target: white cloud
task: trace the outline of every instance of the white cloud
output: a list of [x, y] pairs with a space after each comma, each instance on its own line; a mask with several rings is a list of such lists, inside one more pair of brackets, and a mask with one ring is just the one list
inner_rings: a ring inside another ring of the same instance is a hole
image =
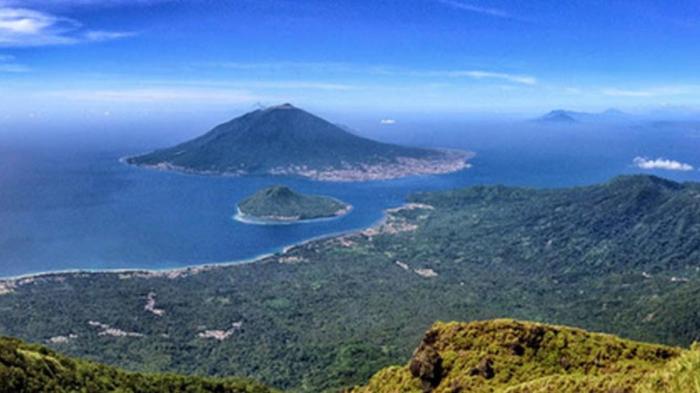
[[467, 70], [465, 71], [449, 71], [445, 72], [446, 75], [452, 77], [467, 77], [475, 79], [494, 79], [503, 80], [516, 83], [528, 85], [533, 85], [537, 84], [537, 79], [531, 76], [494, 72], [474, 70]]
[[132, 32], [126, 32], [104, 31], [87, 31], [82, 37], [87, 41], [97, 42], [131, 37], [136, 35], [138, 33]]
[[483, 7], [475, 5], [461, 1], [453, 0], [436, 0], [440, 3], [456, 9], [490, 16], [495, 17], [509, 19], [514, 17], [503, 10], [492, 8]]
[[691, 94], [700, 92], [700, 86], [696, 85], [674, 85], [670, 86], [664, 86], [641, 89], [626, 89], [608, 88], [601, 90], [604, 95], [616, 97], [632, 97], [643, 98], [663, 96], [667, 96]]
[[645, 169], [660, 169], [664, 170], [685, 171], [690, 171], [694, 169], [692, 165], [673, 160], [666, 159], [662, 158], [653, 159], [649, 159], [645, 157], [634, 157], [633, 162], [638, 168]]
[[198, 66], [237, 70], [244, 71], [253, 71], [276, 72], [282, 71], [293, 72], [322, 72], [345, 73], [375, 73], [378, 67], [347, 63], [339, 62], [305, 62], [289, 61], [267, 62], [249, 62], [224, 61], [220, 62], [197, 63], [192, 65]]
[[[205, 87], [216, 87], [220, 88], [224, 87], [234, 89], [253, 89], [276, 90], [306, 90], [349, 91], [362, 90], [367, 88], [366, 86], [325, 82], [324, 81], [304, 80], [272, 80], [268, 81], [240, 79], [242, 80], [199, 80], [177, 81], [176, 86], [191, 86], [200, 88]], [[143, 83], [161, 86], [171, 86], [175, 83], [171, 80], [144, 80]]]
[[635, 90], [613, 89], [604, 89], [602, 94], [617, 97], [650, 97], [654, 94], [649, 91], [639, 90]]
[[0, 5], [11, 6], [31, 7], [54, 8], [60, 8], [81, 7], [85, 6], [98, 7], [129, 6], [135, 6], [133, 5], [144, 6], [160, 3], [163, 3], [177, 0], [0, 0]]
[[456, 78], [489, 79], [498, 80], [527, 85], [535, 85], [539, 82], [535, 76], [480, 70], [459, 69], [453, 70], [420, 70], [384, 65], [355, 64], [335, 62], [306, 62], [278, 61], [280, 62], [263, 63], [221, 62], [192, 64], [196, 66], [211, 67], [244, 71], [277, 73], [282, 71], [298, 73], [315, 73], [361, 74], [406, 77], [437, 78]]
[[527, 85], [533, 85], [537, 84], [537, 79], [533, 76], [480, 70], [430, 70], [428, 71], [409, 71], [404, 73], [409, 76], [426, 77], [469, 78], [474, 79], [492, 79]]
[[381, 121], [380, 119], [380, 124], [385, 125], [391, 125], [396, 124], [396, 120], [394, 119], [382, 119]]
[[7, 7], [0, 4], [0, 47], [24, 47], [54, 45], [66, 45], [87, 42], [101, 41], [126, 37], [135, 33], [121, 32], [93, 31], [83, 29], [82, 24], [75, 20], [32, 9]]
[[343, 91], [357, 90], [363, 87], [353, 85], [343, 84], [308, 81], [271, 81], [269, 82], [240, 82], [240, 84], [249, 87], [271, 89], [291, 89], [314, 90]]
[[213, 103], [243, 103], [259, 101], [261, 97], [254, 95], [247, 91], [222, 89], [198, 88], [177, 88], [129, 88], [117, 89], [59, 90], [43, 92], [42, 95], [63, 99], [92, 102], [98, 101], [105, 102], [139, 103], [160, 102], [200, 102], [207, 101]]

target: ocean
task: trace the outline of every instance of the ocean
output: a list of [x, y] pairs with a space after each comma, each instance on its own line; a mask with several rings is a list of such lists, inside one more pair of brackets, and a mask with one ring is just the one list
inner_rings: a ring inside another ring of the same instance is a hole
[[[0, 134], [0, 278], [50, 271], [120, 269], [161, 269], [251, 259], [309, 239], [368, 227], [381, 218], [385, 209], [400, 205], [411, 192], [447, 189], [480, 184], [499, 184], [533, 187], [558, 187], [589, 184], [606, 181], [619, 174], [647, 173], [681, 181], [699, 181], [700, 122], [649, 122], [621, 125], [542, 125], [524, 122], [492, 123], [426, 121], [369, 129], [371, 136], [386, 141], [425, 146], [459, 148], [474, 151], [477, 155], [472, 161], [472, 168], [452, 174], [360, 183], [330, 183], [279, 177], [213, 177], [161, 172], [128, 166], [119, 162], [119, 158], [171, 144], [173, 138], [147, 138], [137, 141], [111, 137], [103, 144], [98, 137], [92, 137], [92, 143], [81, 143], [78, 136], [51, 140], [18, 138], [16, 133]], [[339, 219], [288, 225], [258, 225], [242, 223], [233, 219], [237, 202], [261, 188], [273, 184], [284, 184], [304, 193], [328, 195], [352, 204], [354, 208], [350, 214]], [[665, 158], [694, 165], [690, 171], [646, 170], [633, 166], [634, 157]]]

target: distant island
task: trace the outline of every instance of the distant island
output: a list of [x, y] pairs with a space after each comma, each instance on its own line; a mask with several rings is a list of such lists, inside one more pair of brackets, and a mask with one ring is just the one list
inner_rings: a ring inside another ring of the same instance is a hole
[[323, 218], [338, 217], [346, 214], [351, 210], [351, 206], [331, 197], [301, 194], [285, 186], [272, 186], [261, 190], [244, 200], [238, 205], [236, 218], [242, 221], [263, 222], [293, 222]]
[[222, 175], [291, 175], [326, 181], [359, 181], [392, 179], [412, 175], [442, 174], [456, 171], [470, 167], [466, 160], [474, 154], [458, 150], [442, 150], [408, 147], [378, 142], [358, 136], [336, 125], [289, 104], [284, 104], [251, 112], [216, 127], [204, 135], [176, 146], [125, 159], [130, 164], [163, 170], [172, 170], [199, 174]]
[[558, 123], [574, 123], [578, 122], [570, 111], [560, 110], [554, 110], [537, 119], [537, 120], [541, 122]]
[[626, 113], [614, 108], [610, 108], [602, 112], [597, 113], [585, 112], [581, 112], [562, 109], [553, 110], [534, 120], [538, 122], [547, 123], [570, 124], [584, 122], [618, 122], [631, 120], [633, 118]]

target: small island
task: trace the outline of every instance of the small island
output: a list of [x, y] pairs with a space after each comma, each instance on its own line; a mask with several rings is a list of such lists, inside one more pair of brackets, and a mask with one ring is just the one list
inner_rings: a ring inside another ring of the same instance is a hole
[[278, 185], [262, 189], [238, 204], [236, 219], [243, 222], [252, 223], [287, 223], [343, 216], [351, 210], [351, 206], [331, 197], [301, 194], [285, 186]]

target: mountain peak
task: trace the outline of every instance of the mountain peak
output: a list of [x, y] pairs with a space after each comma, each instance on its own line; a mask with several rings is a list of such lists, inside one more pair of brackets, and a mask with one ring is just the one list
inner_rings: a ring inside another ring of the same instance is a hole
[[577, 120], [572, 116], [571, 112], [561, 109], [553, 110], [540, 118], [539, 121], [548, 122], [571, 123], [577, 122]]
[[183, 171], [190, 173], [240, 175], [262, 174], [303, 176], [319, 180], [353, 181], [391, 179], [411, 175], [448, 173], [469, 167], [465, 160], [470, 156], [467, 152], [447, 151], [408, 147], [378, 142], [350, 133], [330, 122], [294, 106], [290, 102], [248, 113], [221, 124], [199, 137], [172, 147], [128, 159], [128, 163], [159, 169]]
[[[501, 319], [466, 323], [436, 323], [426, 334], [407, 366], [386, 368], [375, 375], [366, 386], [353, 389], [352, 393], [385, 393], [403, 391], [444, 392], [448, 391], [471, 392], [515, 391], [519, 392], [570, 391], [598, 391], [602, 375], [606, 376], [607, 391], [636, 391], [634, 384], [686, 353], [678, 348], [632, 341], [605, 334], [592, 333], [576, 328], [512, 320]], [[601, 368], [601, 358], [605, 358], [605, 367]]]
[[349, 212], [350, 206], [336, 199], [323, 196], [302, 194], [282, 185], [275, 185], [260, 190], [238, 204], [239, 215], [237, 217], [245, 222], [255, 221], [272, 222], [286, 222], [340, 216]]
[[625, 112], [622, 111], [616, 108], [609, 108], [602, 112], [605, 115], [625, 115]]
[[283, 103], [283, 104], [272, 106], [266, 109], [269, 110], [287, 110], [294, 109], [301, 110], [290, 103]]
[[630, 120], [630, 116], [616, 108], [609, 108], [602, 112], [582, 112], [563, 109], [556, 109], [535, 120], [542, 122], [573, 123], [576, 122], [618, 122]]
[[607, 186], [614, 187], [620, 187], [623, 192], [628, 193], [631, 188], [645, 187], [648, 188], [655, 188], [661, 190], [668, 189], [675, 190], [683, 188], [683, 184], [675, 181], [652, 175], [640, 174], [635, 174], [631, 175], [619, 175], [610, 180]]
[[293, 190], [286, 186], [280, 185], [275, 185], [277, 186], [272, 186], [264, 190], [264, 194], [269, 197], [287, 197], [292, 196], [296, 194]]

